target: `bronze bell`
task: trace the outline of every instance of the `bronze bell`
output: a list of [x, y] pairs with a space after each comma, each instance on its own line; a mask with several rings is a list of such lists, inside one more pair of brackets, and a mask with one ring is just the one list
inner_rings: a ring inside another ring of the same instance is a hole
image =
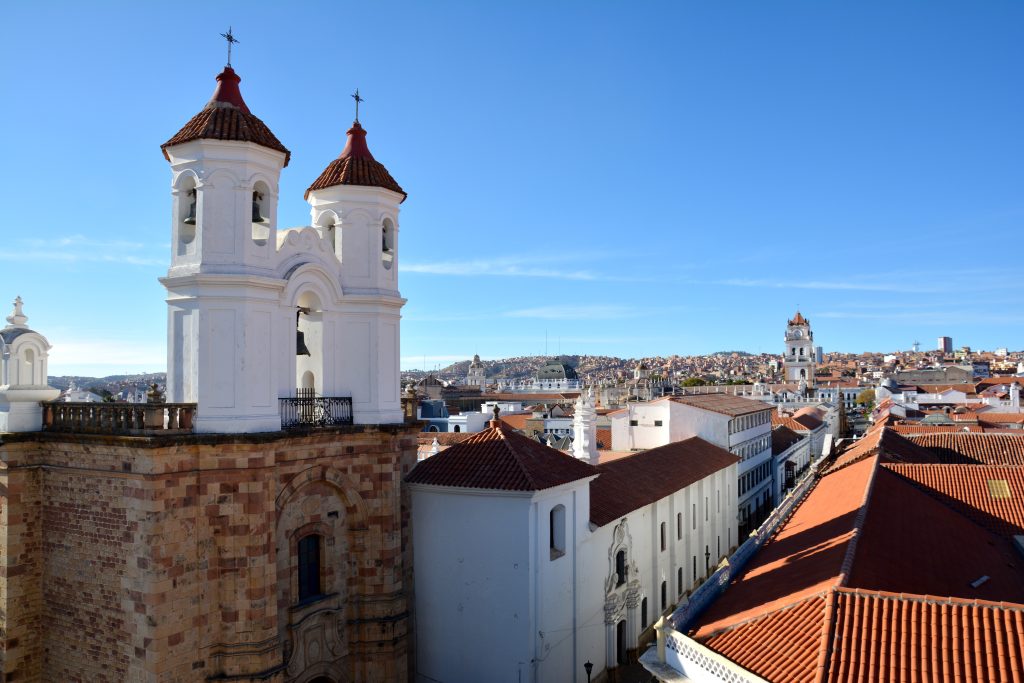
[[258, 199], [262, 197], [259, 193], [255, 192], [253, 194], [252, 209], [252, 214], [251, 223], [265, 223], [269, 221], [260, 214], [260, 208]]
[[304, 340], [304, 334], [298, 327], [299, 318], [302, 313], [308, 313], [310, 309], [302, 307], [298, 307], [296, 318], [296, 356], [301, 355], [312, 356]]
[[184, 224], [192, 225], [196, 225], [196, 203], [195, 192], [193, 189], [190, 193], [191, 199], [188, 216], [183, 220]]
[[302, 355], [311, 356], [311, 354], [304, 342], [304, 334], [301, 330], [297, 330], [296, 347], [296, 355]]

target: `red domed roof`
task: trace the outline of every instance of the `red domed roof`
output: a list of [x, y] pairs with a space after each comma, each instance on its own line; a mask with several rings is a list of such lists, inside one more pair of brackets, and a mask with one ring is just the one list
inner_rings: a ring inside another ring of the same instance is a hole
[[305, 196], [308, 200], [310, 192], [338, 185], [353, 185], [381, 187], [403, 195], [403, 202], [407, 195], [381, 163], [375, 160], [366, 143], [366, 132], [356, 120], [347, 132], [348, 137], [346, 145], [340, 156], [329, 164], [328, 166], [306, 191]]
[[789, 321], [789, 325], [809, 325], [809, 320], [803, 317], [798, 309], [794, 318]]
[[216, 78], [218, 83], [212, 97], [205, 107], [168, 141], [161, 145], [165, 158], [169, 158], [166, 151], [168, 147], [199, 139], [213, 139], [233, 141], [250, 142], [284, 153], [286, 167], [290, 159], [290, 153], [263, 122], [250, 112], [242, 97], [238, 85], [241, 79], [229, 65]]

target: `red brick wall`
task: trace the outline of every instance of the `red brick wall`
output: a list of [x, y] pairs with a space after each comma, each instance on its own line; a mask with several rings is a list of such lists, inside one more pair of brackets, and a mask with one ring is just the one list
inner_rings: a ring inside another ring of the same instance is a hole
[[[0, 447], [8, 468], [0, 471], [0, 617], [4, 630], [0, 645], [3, 669], [13, 681], [194, 681], [220, 674], [283, 682], [312, 671], [350, 680], [408, 680], [408, 557], [401, 477], [415, 462], [415, 427], [354, 427], [302, 436], [273, 435], [124, 438], [92, 436], [10, 435]], [[312, 525], [325, 535], [323, 584], [334, 594], [314, 606], [294, 606], [294, 532]], [[292, 627], [314, 613], [338, 632], [317, 643]]]

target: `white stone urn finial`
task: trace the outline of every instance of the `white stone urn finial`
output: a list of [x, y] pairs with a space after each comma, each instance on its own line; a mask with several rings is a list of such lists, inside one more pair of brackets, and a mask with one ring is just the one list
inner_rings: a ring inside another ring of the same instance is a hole
[[20, 296], [17, 296], [13, 303], [14, 309], [11, 315], [7, 316], [6, 320], [12, 327], [25, 327], [28, 319], [22, 312], [23, 301]]

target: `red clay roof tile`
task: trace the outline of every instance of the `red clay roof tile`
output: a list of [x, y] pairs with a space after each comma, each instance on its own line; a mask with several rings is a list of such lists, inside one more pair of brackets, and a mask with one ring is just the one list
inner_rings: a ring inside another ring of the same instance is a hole
[[350, 185], [380, 187], [401, 194], [403, 200], [408, 196], [382, 164], [374, 159], [366, 143], [366, 133], [357, 120], [347, 132], [347, 143], [340, 156], [329, 164], [321, 174], [304, 193], [307, 199], [312, 191], [340, 185]]
[[245, 142], [251, 142], [285, 154], [284, 166], [288, 165], [290, 153], [259, 118], [252, 114], [242, 98], [238, 85], [241, 79], [230, 67], [225, 67], [224, 71], [216, 77], [218, 84], [211, 99], [203, 109], [191, 119], [170, 139], [161, 146], [165, 158], [169, 159], [166, 148], [198, 139], [210, 139]]
[[601, 526], [616, 520], [636, 509], [666, 497], [677, 491], [718, 471], [740, 462], [740, 458], [696, 436], [688, 439], [602, 463], [595, 468], [602, 474], [590, 485], [590, 519], [594, 524]]
[[520, 434], [500, 422], [498, 427], [491, 427], [419, 463], [406, 478], [407, 483], [499, 490], [526, 491], [542, 490], [599, 474], [597, 469], [586, 463]]

